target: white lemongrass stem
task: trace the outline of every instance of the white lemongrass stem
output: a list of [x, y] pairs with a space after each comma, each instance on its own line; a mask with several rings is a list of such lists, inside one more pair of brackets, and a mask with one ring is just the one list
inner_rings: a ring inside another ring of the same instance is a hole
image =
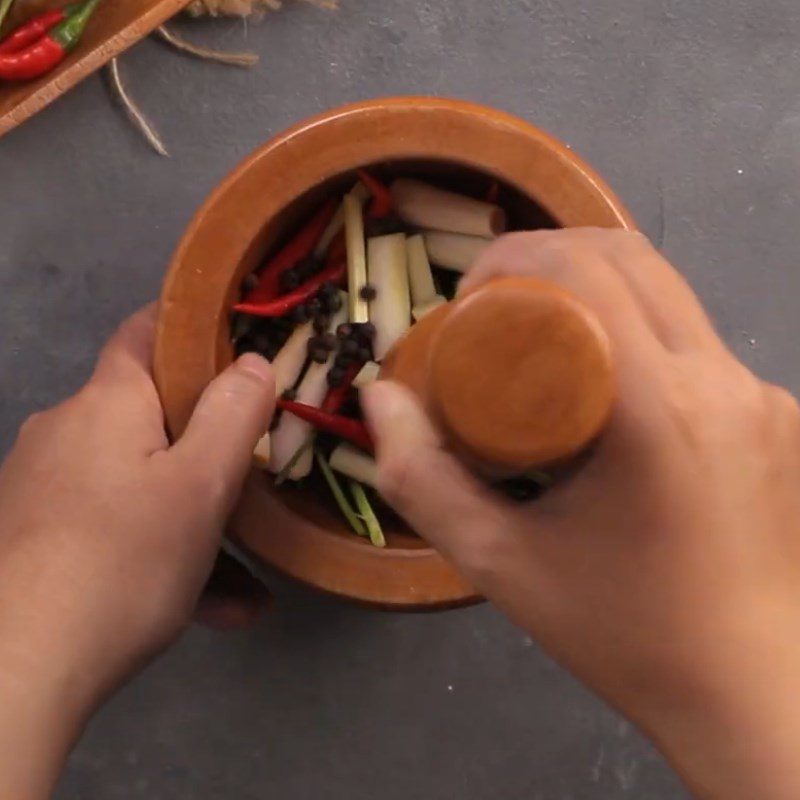
[[[294, 387], [301, 373], [307, 357], [307, 347], [308, 341], [313, 335], [313, 323], [309, 322], [297, 327], [272, 362], [272, 366], [276, 387], [276, 397], [280, 397], [286, 390]], [[269, 431], [258, 442], [254, 451], [254, 460], [257, 466], [264, 469], [269, 469], [271, 454], [271, 437]]]
[[427, 252], [431, 262], [438, 266], [464, 273], [468, 271], [476, 260], [491, 242], [483, 237], [433, 231], [428, 231], [423, 234]]
[[[332, 241], [344, 226], [345, 213], [344, 210], [344, 203], [342, 202], [331, 220], [321, 236], [314, 250], [314, 254], [319, 258], [323, 257]], [[369, 190], [359, 181], [354, 185], [349, 194], [355, 196], [359, 201], [362, 207], [370, 196]]]
[[367, 242], [368, 281], [375, 293], [374, 298], [369, 301], [369, 317], [376, 330], [373, 346], [375, 361], [381, 361], [392, 346], [409, 329], [411, 322], [411, 309], [405, 235], [401, 233], [371, 238]]
[[362, 368], [353, 380], [352, 385], [355, 389], [360, 389], [378, 379], [380, 368], [378, 364], [372, 361], [368, 361]]
[[430, 264], [423, 236], [419, 234], [408, 237], [406, 241], [410, 290], [412, 306], [423, 306], [433, 300], [437, 295]]
[[345, 196], [343, 203], [344, 210], [348, 269], [349, 313], [349, 321], [356, 324], [369, 322], [368, 302], [361, 296], [361, 289], [366, 285], [367, 279], [366, 247], [365, 243], [362, 205], [357, 196], [351, 193]]
[[[269, 470], [274, 473], [280, 473], [313, 432], [313, 426], [293, 415], [284, 413], [275, 429], [271, 433], [271, 451], [269, 465]], [[330, 368], [330, 363], [320, 364], [312, 361], [297, 388], [296, 401], [319, 408], [328, 391], [327, 374]], [[308, 447], [286, 476], [293, 480], [298, 480], [308, 475], [313, 465], [313, 448]], [[331, 319], [329, 330], [333, 330], [347, 320], [346, 298], [343, 294], [343, 303], [341, 309]]]
[[307, 355], [308, 341], [314, 335], [313, 322], [307, 322], [295, 329], [272, 362], [272, 367], [276, 385], [276, 396], [280, 396], [288, 389], [293, 388], [302, 371]]
[[355, 480], [373, 487], [377, 488], [377, 465], [374, 459], [349, 444], [339, 444], [330, 455], [329, 464], [335, 470]]
[[411, 179], [401, 178], [394, 181], [390, 188], [395, 210], [399, 216], [413, 225], [427, 229], [493, 238], [506, 230], [506, 215], [502, 208], [496, 205], [444, 190], [423, 182]]
[[270, 434], [266, 433], [257, 443], [253, 454], [253, 461], [258, 468], [265, 470], [269, 468], [269, 465], [271, 453], [271, 441]]
[[436, 308], [448, 302], [447, 299], [441, 295], [437, 295], [427, 303], [420, 306], [414, 306], [412, 310], [412, 315], [415, 322], [419, 321], [425, 316]]

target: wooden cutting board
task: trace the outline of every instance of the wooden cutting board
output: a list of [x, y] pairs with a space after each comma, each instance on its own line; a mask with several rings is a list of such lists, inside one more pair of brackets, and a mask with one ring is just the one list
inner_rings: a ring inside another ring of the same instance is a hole
[[[106, 0], [98, 9], [91, 21], [79, 46], [55, 71], [35, 81], [15, 84], [0, 83], [0, 137], [42, 109], [71, 88], [88, 75], [137, 42], [188, 4], [189, 0]], [[32, 12], [43, 8], [64, 5], [64, 2], [43, 2], [39, 0], [20, 0], [12, 23]]]

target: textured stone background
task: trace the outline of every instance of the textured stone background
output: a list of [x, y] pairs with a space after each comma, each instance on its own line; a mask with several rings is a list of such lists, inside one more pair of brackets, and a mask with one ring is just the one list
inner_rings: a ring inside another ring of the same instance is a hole
[[[0, 143], [0, 320], [0, 453], [10, 446], [17, 426], [29, 412], [64, 397], [84, 379], [100, 344], [121, 317], [156, 295], [164, 268], [180, 232], [203, 197], [251, 149], [290, 123], [334, 104], [380, 94], [409, 92], [454, 95], [499, 106], [534, 121], [569, 142], [607, 176], [642, 224], [696, 286], [733, 349], [763, 376], [800, 390], [800, 356], [798, 191], [800, 187], [800, 10], [795, 0], [611, 0], [599, 4], [572, 0], [345, 0], [342, 12], [331, 16], [298, 3], [263, 24], [188, 23], [179, 28], [210, 44], [257, 50], [264, 58], [255, 71], [238, 71], [188, 60], [151, 41], [138, 46], [123, 60], [130, 87], [158, 124], [174, 155], [169, 161], [152, 155], [110, 104], [104, 81], [96, 76]], [[197, 630], [122, 693], [96, 720], [70, 762], [58, 800], [107, 798], [156, 800], [277, 798], [370, 800], [518, 798], [522, 800], [675, 800], [686, 797], [664, 764], [638, 736], [550, 662], [529, 640], [486, 606], [434, 616], [385, 616], [347, 607], [278, 581], [279, 609], [259, 630], [227, 637]]]

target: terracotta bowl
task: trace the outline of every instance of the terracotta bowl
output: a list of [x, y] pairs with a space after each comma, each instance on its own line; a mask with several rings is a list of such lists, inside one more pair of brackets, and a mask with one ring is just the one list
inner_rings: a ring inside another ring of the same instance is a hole
[[[320, 199], [352, 185], [356, 168], [369, 166], [382, 175], [398, 173], [426, 176], [465, 191], [482, 192], [491, 180], [499, 181], [513, 228], [592, 226], [634, 228], [630, 215], [600, 177], [569, 149], [530, 124], [495, 110], [459, 101], [431, 98], [395, 98], [374, 100], [333, 110], [300, 124], [258, 149], [223, 182], [199, 211], [180, 242], [163, 287], [154, 368], [171, 435], [179, 437], [204, 386], [233, 359], [229, 335], [230, 310], [243, 280]], [[479, 599], [468, 583], [433, 550], [396, 520], [387, 521], [387, 547], [379, 550], [350, 532], [320, 487], [274, 490], [265, 474], [253, 471], [232, 522], [231, 535], [258, 558], [297, 579], [329, 593], [386, 608], [425, 608], [455, 606]]]

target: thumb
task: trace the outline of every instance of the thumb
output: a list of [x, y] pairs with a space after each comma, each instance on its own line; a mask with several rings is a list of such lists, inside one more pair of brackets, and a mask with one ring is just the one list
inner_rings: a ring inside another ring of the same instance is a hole
[[378, 490], [410, 526], [460, 568], [465, 575], [483, 589], [481, 577], [495, 566], [495, 558], [511, 544], [513, 509], [474, 477], [452, 456], [443, 449], [441, 439], [412, 393], [404, 387], [388, 381], [377, 381], [362, 390], [364, 410], [377, 445]]
[[206, 470], [215, 496], [232, 506], [250, 466], [254, 447], [267, 430], [275, 406], [275, 384], [271, 364], [258, 355], [247, 352], [209, 384], [197, 404], [190, 421], [182, 437], [172, 448], [172, 456], [185, 464], [187, 469], [197, 472]]

